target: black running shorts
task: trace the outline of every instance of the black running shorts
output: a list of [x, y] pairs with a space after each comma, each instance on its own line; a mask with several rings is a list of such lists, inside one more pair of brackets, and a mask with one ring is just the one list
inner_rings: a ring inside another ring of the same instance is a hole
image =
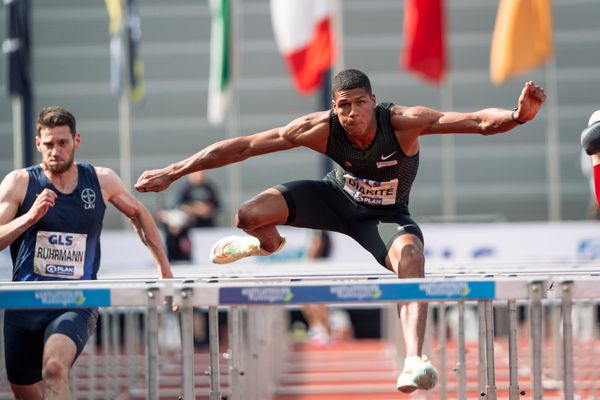
[[288, 218], [285, 224], [290, 226], [340, 232], [353, 238], [364, 248], [371, 253], [381, 265], [386, 266], [385, 259], [395, 239], [399, 236], [405, 234], [415, 234], [423, 243], [423, 236], [419, 227], [410, 217], [407, 213], [397, 209], [367, 207], [356, 203], [335, 183], [325, 179], [320, 181], [312, 180], [304, 180], [294, 181], [275, 186], [282, 194], [287, 204], [289, 212]]
[[21, 310], [6, 310], [4, 320], [5, 360], [7, 375], [9, 382], [20, 385], [30, 385], [42, 380], [42, 365], [44, 344], [51, 334], [58, 333], [65, 335], [72, 339], [77, 348], [76, 359], [82, 351], [87, 341], [95, 329], [98, 316], [97, 309], [83, 309]]

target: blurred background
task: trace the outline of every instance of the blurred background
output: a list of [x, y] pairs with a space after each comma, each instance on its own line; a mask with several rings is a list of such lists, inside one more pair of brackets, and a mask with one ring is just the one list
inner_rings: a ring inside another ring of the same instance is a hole
[[[582, 171], [579, 135], [590, 114], [600, 107], [600, 2], [593, 0], [551, 0], [551, 55], [541, 57], [539, 65], [510, 76], [501, 85], [490, 82], [490, 51], [499, 2], [492, 0], [448, 0], [442, 8], [445, 60], [442, 79], [425, 80], [401, 62], [408, 47], [404, 24], [406, 3], [394, 0], [347, 0], [334, 3], [337, 57], [332, 68], [357, 68], [368, 74], [378, 101], [390, 101], [405, 105], [423, 105], [442, 110], [468, 111], [489, 107], [513, 108], [526, 79], [544, 85], [549, 98], [537, 119], [508, 133], [491, 137], [461, 134], [450, 139], [432, 136], [422, 138], [421, 165], [410, 201], [411, 214], [419, 221], [439, 220], [532, 221], [585, 219], [590, 196], [589, 184]], [[282, 125], [303, 114], [325, 108], [320, 86], [303, 95], [296, 89], [275, 40], [268, 0], [249, 0], [232, 2], [232, 74], [236, 96], [223, 123], [214, 126], [207, 121], [211, 26], [211, 9], [208, 1], [180, 0], [146, 0], [137, 2], [141, 32], [134, 29], [138, 62], [143, 61], [143, 74], [136, 75], [143, 86], [143, 94], [118, 98], [111, 91], [111, 62], [109, 16], [105, 1], [53, 0], [29, 0], [32, 121], [42, 106], [60, 105], [74, 111], [83, 140], [77, 159], [112, 168], [132, 185], [142, 171], [163, 166], [183, 158], [209, 144], [232, 135], [244, 135]], [[294, 179], [319, 179], [323, 174], [322, 157], [304, 148], [249, 159], [240, 165], [209, 171], [208, 176], [219, 189], [222, 209], [218, 217], [218, 225], [229, 225], [240, 202], [275, 184]], [[11, 1], [5, 1], [0, 13], [5, 35], [0, 74], [0, 176], [15, 168], [14, 125], [19, 118], [8, 90], [9, 19], [7, 14]], [[161, 194], [136, 194], [152, 212], [174, 203], [181, 180]], [[120, 216], [111, 207], [104, 226], [117, 229], [123, 225]], [[522, 44], [534, 49], [541, 39], [530, 33], [521, 36]], [[38, 161], [37, 152], [32, 152], [33, 161]]]

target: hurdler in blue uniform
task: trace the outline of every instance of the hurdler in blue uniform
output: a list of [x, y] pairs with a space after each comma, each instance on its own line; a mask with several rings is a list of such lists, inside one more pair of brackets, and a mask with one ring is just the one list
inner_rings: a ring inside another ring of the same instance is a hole
[[[80, 135], [76, 130], [75, 119], [71, 113], [59, 107], [47, 107], [39, 114], [36, 146], [42, 157], [42, 164], [11, 172], [0, 184], [0, 250], [9, 245], [13, 264], [13, 281], [91, 280], [96, 278], [100, 263], [100, 236], [107, 201], [130, 218], [143, 242], [147, 245], [163, 278], [173, 278], [155, 223], [145, 207], [128, 192], [114, 172], [108, 169], [74, 161], [75, 150], [80, 146]], [[64, 309], [6, 310], [4, 328], [7, 375], [16, 398], [31, 399], [53, 398], [70, 399], [68, 380], [69, 370], [95, 329], [98, 315], [97, 309], [82, 308]]]

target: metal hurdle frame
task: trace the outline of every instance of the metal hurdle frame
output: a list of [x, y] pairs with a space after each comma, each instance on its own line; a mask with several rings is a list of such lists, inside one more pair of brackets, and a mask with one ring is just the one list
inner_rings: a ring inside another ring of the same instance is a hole
[[[527, 300], [529, 304], [529, 329], [531, 353], [532, 399], [541, 399], [543, 394], [541, 353], [542, 327], [542, 300], [548, 299], [548, 288], [554, 286], [554, 299], [561, 299], [563, 338], [562, 342], [564, 399], [573, 399], [573, 344], [571, 311], [574, 300], [598, 298], [599, 277], [576, 275], [572, 276], [542, 276], [479, 278], [436, 278], [401, 280], [394, 278], [363, 279], [351, 281], [327, 277], [298, 281], [290, 280], [274, 285], [272, 279], [225, 280], [221, 282], [166, 280], [152, 282], [138, 281], [20, 282], [0, 284], [0, 308], [115, 307], [133, 307], [146, 309], [146, 367], [146, 398], [159, 399], [158, 336], [158, 309], [164, 296], [174, 296], [174, 301], [181, 306], [182, 334], [182, 378], [181, 387], [183, 400], [195, 398], [192, 322], [192, 307], [209, 307], [210, 355], [210, 400], [221, 400], [218, 322], [218, 307], [227, 307], [229, 311], [229, 373], [231, 399], [257, 399], [266, 397], [273, 388], [269, 386], [251, 387], [258, 380], [247, 377], [252, 373], [277, 372], [277, 362], [261, 355], [267, 346], [267, 337], [250, 337], [248, 331], [264, 332], [265, 321], [283, 332], [286, 328], [279, 318], [264, 311], [266, 306], [282, 306], [312, 303], [343, 304], [361, 303], [382, 304], [412, 301], [441, 302], [440, 311], [448, 301], [457, 303], [459, 312], [458, 359], [457, 365], [459, 398], [466, 398], [464, 350], [464, 302], [477, 301], [483, 316], [480, 330], [484, 338], [480, 361], [485, 367], [484, 385], [480, 384], [482, 398], [493, 400], [497, 399], [494, 362], [492, 302], [508, 302], [509, 328], [510, 399], [518, 399], [521, 394], [518, 384], [516, 350], [516, 302]], [[273, 349], [275, 355], [281, 356], [285, 343], [281, 342], [281, 346]], [[250, 352], [243, 353], [243, 348], [250, 348]]]

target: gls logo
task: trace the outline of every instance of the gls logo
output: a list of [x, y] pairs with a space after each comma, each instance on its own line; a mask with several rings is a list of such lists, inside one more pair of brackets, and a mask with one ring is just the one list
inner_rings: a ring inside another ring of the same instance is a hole
[[81, 194], [81, 198], [84, 203], [84, 209], [87, 210], [94, 209], [95, 207], [96, 194], [93, 189], [87, 188], [86, 188], [82, 190]]
[[71, 246], [73, 243], [73, 236], [67, 235], [50, 235], [48, 239], [49, 243], [53, 245]]

